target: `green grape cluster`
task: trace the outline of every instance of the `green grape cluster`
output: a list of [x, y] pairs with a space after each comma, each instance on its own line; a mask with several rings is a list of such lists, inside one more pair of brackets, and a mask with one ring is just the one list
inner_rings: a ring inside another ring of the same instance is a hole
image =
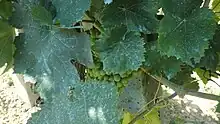
[[86, 72], [86, 78], [87, 80], [90, 79], [102, 80], [110, 82], [114, 82], [115, 84], [118, 88], [119, 92], [122, 91], [125, 86], [127, 86], [128, 82], [131, 78], [132, 77], [137, 75], [139, 71], [140, 70], [136, 71], [127, 71], [126, 73], [122, 74], [114, 74], [106, 72], [103, 70], [103, 66], [101, 62], [95, 60], [95, 67], [87, 69]]

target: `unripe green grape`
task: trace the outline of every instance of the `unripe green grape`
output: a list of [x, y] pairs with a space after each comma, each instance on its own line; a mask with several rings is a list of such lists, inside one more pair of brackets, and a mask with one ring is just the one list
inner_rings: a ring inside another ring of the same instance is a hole
[[109, 78], [109, 82], [110, 80], [111, 82], [115, 80], [114, 79], [111, 75]]
[[100, 75], [96, 78], [98, 78], [98, 80], [102, 80], [103, 78], [104, 77]]
[[106, 74], [104, 77], [104, 81], [108, 81], [109, 78]]
[[121, 94], [123, 92], [124, 88], [120, 87], [122, 88], [118, 88], [118, 93]]
[[124, 78], [128, 76], [127, 73], [122, 73], [124, 74], [120, 74], [121, 78]]
[[94, 77], [98, 77], [99, 75], [98, 71], [95, 71], [94, 69]]
[[120, 75], [116, 74], [115, 76], [114, 74], [114, 81], [119, 82], [121, 79]]
[[97, 69], [101, 68], [101, 63], [99, 61], [97, 64], [96, 62], [95, 69]]
[[124, 87], [123, 86], [123, 84], [121, 82], [117, 82], [116, 84], [118, 88]]
[[126, 73], [127, 77], [132, 74], [132, 71], [127, 71]]
[[139, 75], [140, 73], [137, 71], [133, 71], [132, 73], [132, 77], [135, 77]]
[[102, 76], [106, 75], [105, 74], [104, 70], [100, 70], [100, 75]]
[[127, 86], [128, 82], [128, 79], [127, 78], [123, 78], [121, 81], [121, 83], [125, 86]]

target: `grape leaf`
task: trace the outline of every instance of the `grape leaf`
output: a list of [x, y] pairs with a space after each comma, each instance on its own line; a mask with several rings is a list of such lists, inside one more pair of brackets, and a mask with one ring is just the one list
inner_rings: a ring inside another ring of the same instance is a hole
[[161, 75], [161, 71], [169, 80], [172, 78], [180, 71], [182, 62], [178, 60], [174, 57], [172, 57], [162, 56], [157, 50], [156, 46], [154, 42], [147, 42], [149, 43], [145, 44], [146, 51], [145, 55], [145, 59], [144, 66], [151, 69], [151, 73], [156, 74], [160, 76]]
[[14, 27], [19, 28], [17, 29], [22, 29], [29, 19], [27, 18], [28, 16], [27, 17], [27, 12], [26, 12], [24, 7], [21, 5], [17, 3], [13, 3], [13, 7], [15, 11], [13, 11], [12, 15], [9, 19], [9, 23]]
[[144, 91], [143, 91], [144, 89], [142, 84], [143, 80], [143, 76], [141, 73], [141, 76], [135, 77], [129, 80], [128, 84], [122, 92], [119, 97], [120, 101], [120, 107], [121, 107], [125, 109], [125, 111], [127, 111], [132, 114], [134, 114], [138, 112], [147, 102], [147, 100], [144, 95]]
[[8, 19], [8, 16], [9, 18], [12, 14], [12, 2], [7, 0], [1, 0], [0, 3], [0, 17], [7, 19]]
[[139, 34], [135, 32], [127, 31], [126, 26], [121, 26], [123, 27], [118, 27], [113, 29], [109, 34], [109, 36], [103, 36], [101, 40], [99, 40], [97, 44], [96, 43], [97, 49], [100, 53], [100, 58], [103, 63], [103, 67], [104, 71], [116, 74], [117, 73], [122, 74], [130, 70], [137, 70], [140, 66], [144, 60], [144, 51], [145, 53], [144, 47], [144, 43], [143, 39], [141, 39]]
[[194, 69], [194, 70], [203, 82], [205, 84], [209, 83], [207, 82], [212, 78], [210, 77], [214, 77], [218, 78], [218, 76], [216, 75], [211, 74], [211, 72], [207, 70], [204, 70], [200, 68], [198, 68]]
[[220, 101], [217, 105], [216, 109], [215, 113], [216, 112], [220, 113]]
[[12, 67], [13, 61], [13, 57], [15, 49], [14, 43], [13, 42], [15, 33], [14, 30], [8, 23], [1, 20], [0, 21], [0, 67], [3, 67], [7, 62], [7, 64], [6, 68], [5, 68], [3, 73], [7, 71]]
[[93, 17], [95, 17], [96, 20], [101, 20], [101, 14], [103, 10], [105, 4], [103, 0], [91, 0], [91, 2], [90, 11], [89, 11]]
[[89, 37], [86, 33], [77, 33], [70, 29], [70, 30], [59, 29], [45, 26], [41, 26], [38, 22], [34, 21], [31, 15], [31, 12], [27, 10], [28, 11], [25, 18], [30, 20], [27, 20], [27, 24], [24, 25], [24, 31], [26, 32], [16, 39], [16, 48], [17, 48], [15, 56], [15, 73], [23, 73], [31, 76], [35, 78], [40, 85], [38, 89], [42, 97], [50, 99], [53, 96], [49, 95], [52, 92], [56, 93], [57, 92], [61, 92], [60, 89], [61, 88], [58, 84], [62, 83], [67, 84], [70, 82], [77, 82], [79, 79], [76, 69], [73, 66], [70, 61], [72, 59], [86, 66], [92, 66], [93, 62], [90, 44]]
[[41, 0], [40, 3], [40, 5], [44, 7], [47, 11], [49, 11], [52, 17], [53, 20], [56, 16], [56, 12], [57, 13], [56, 9], [52, 2], [52, 0]]
[[90, 5], [90, 0], [66, 0], [65, 2], [62, 0], [53, 0], [53, 3], [57, 10], [57, 14], [56, 19], [57, 17], [60, 21], [62, 25], [67, 26], [67, 27], [72, 26], [72, 24], [77, 22], [81, 20], [83, 16], [85, 11], [89, 9]]
[[156, 106], [152, 108], [150, 112], [147, 113], [144, 117], [144, 119], [147, 121], [144, 123], [151, 124], [161, 124], [160, 117], [159, 116], [159, 112], [158, 111], [163, 107], [157, 106]]
[[213, 0], [212, 5], [212, 9], [218, 18], [219, 21], [220, 17], [220, 0]]
[[143, 31], [148, 33], [155, 32], [156, 32], [157, 27], [158, 25], [158, 21], [155, 16], [158, 10], [158, 0], [129, 0], [131, 1], [125, 0], [116, 0], [118, 1], [114, 1], [108, 5], [107, 5], [103, 11], [102, 24], [103, 22], [104, 27], [112, 27], [112, 26], [125, 24], [128, 28], [129, 30], [134, 31]]
[[215, 35], [213, 36], [213, 40], [211, 40], [211, 47], [215, 50], [213, 51], [220, 52], [220, 25], [218, 25], [216, 31], [215, 30]]
[[206, 8], [199, 8], [201, 3], [201, 0], [192, 0], [194, 1], [188, 0], [178, 0], [174, 1], [162, 1], [162, 5], [165, 15], [160, 24], [159, 32], [158, 47], [162, 54], [165, 55], [170, 56], [174, 56], [178, 59], [180, 59], [184, 62], [190, 65], [192, 65], [192, 58], [194, 63], [198, 63], [200, 60], [202, 56], [204, 56], [205, 49], [207, 49], [209, 45], [209, 40], [213, 38], [214, 32], [216, 28], [216, 23], [214, 17], [214, 15], [212, 11]]
[[[125, 112], [124, 115], [123, 119], [122, 124], [129, 124], [129, 122], [135, 117], [133, 115], [128, 112]], [[144, 120], [142, 119], [140, 119], [138, 120], [133, 124], [146, 124]]]
[[[124, 108], [124, 110], [132, 114], [136, 114], [139, 110], [145, 106], [146, 104], [147, 103], [153, 99], [157, 90], [158, 86], [158, 82], [157, 82], [151, 78], [147, 76], [142, 73], [140, 73], [136, 76], [132, 77], [129, 81], [127, 86], [126, 86], [122, 92], [119, 97], [120, 102], [119, 103], [120, 107]], [[158, 95], [160, 95], [160, 91], [159, 89]]]
[[[63, 88], [62, 92], [58, 92], [51, 102], [46, 102], [41, 106], [42, 110], [39, 112], [33, 114], [31, 119], [27, 120], [29, 124], [85, 124], [119, 124], [120, 111], [118, 110], [117, 105], [118, 99], [117, 88], [111, 83], [100, 82], [94, 81], [90, 81], [85, 83], [79, 84], [68, 84], [74, 89], [67, 89]], [[67, 87], [61, 83], [61, 87]]]
[[48, 11], [43, 7], [39, 5], [32, 7], [32, 14], [34, 19], [39, 21], [42, 23], [40, 24], [47, 25], [52, 25], [53, 21], [52, 20], [52, 16], [50, 12]]
[[183, 66], [180, 72], [179, 71], [175, 77], [171, 79], [171, 81], [179, 85], [184, 86], [182, 87], [188, 90], [190, 89], [191, 90], [198, 91], [199, 87], [199, 85], [196, 79], [192, 78], [191, 75], [193, 70], [192, 68], [187, 66]]
[[205, 56], [201, 58], [200, 64], [199, 62], [197, 65], [197, 67], [201, 67], [207, 69], [207, 70], [211, 70], [211, 71], [215, 72], [219, 61], [219, 57], [218, 54], [214, 51], [215, 50], [211, 48], [205, 51]]

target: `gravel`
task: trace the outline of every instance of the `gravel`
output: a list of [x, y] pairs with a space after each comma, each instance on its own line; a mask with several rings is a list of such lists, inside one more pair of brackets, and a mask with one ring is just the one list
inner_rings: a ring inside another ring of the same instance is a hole
[[31, 113], [35, 112], [40, 109], [37, 107], [30, 107], [16, 94], [14, 85], [13, 84], [12, 80], [10, 77], [10, 72], [9, 72], [1, 76], [0, 77], [0, 124], [26, 124], [27, 120], [31, 117]]

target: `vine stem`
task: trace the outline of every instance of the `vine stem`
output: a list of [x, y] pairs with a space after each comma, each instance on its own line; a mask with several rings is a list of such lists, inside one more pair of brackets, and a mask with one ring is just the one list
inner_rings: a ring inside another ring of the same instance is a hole
[[209, 8], [209, 3], [210, 5], [211, 0], [204, 0], [204, 2], [203, 7], [208, 8]]
[[144, 68], [141, 68], [142, 71], [153, 78], [158, 81], [160, 81], [160, 83], [166, 86], [167, 86], [175, 91], [179, 96], [183, 96], [187, 94], [188, 95], [194, 96], [202, 98], [211, 100], [220, 101], [220, 96], [217, 95], [204, 93], [190, 90], [184, 89], [183, 87], [176, 84], [162, 77], [159, 77], [155, 75], [152, 75], [147, 72], [146, 71]]
[[[129, 124], [133, 124], [138, 120], [151, 111], [148, 109], [146, 109], [132, 119], [129, 123]], [[159, 104], [165, 101], [169, 101], [168, 100], [173, 98], [178, 95], [177, 94], [176, 92], [167, 97], [157, 102], [157, 104]], [[149, 103], [148, 102], [148, 104], [149, 104]]]

